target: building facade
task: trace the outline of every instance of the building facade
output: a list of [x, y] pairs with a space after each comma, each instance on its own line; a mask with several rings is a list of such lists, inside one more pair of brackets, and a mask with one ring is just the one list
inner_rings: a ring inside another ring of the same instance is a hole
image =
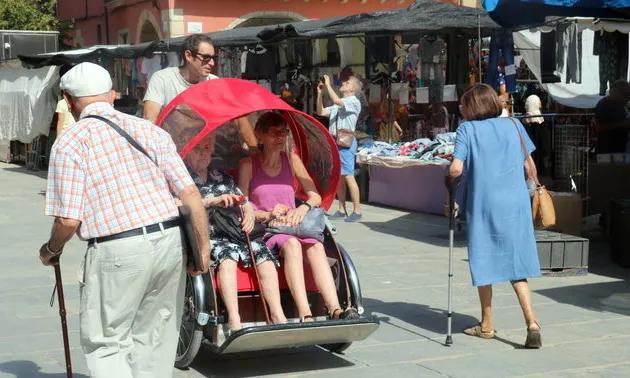
[[[414, 0], [243, 0], [233, 1], [211, 0], [75, 0], [57, 0], [57, 17], [62, 20], [72, 20], [73, 27], [71, 44], [73, 48], [87, 47], [97, 45], [134, 44], [182, 36], [194, 33], [204, 33], [241, 27], [266, 25], [297, 21], [335, 17], [391, 9], [408, 7]], [[477, 6], [480, 0], [441, 0], [450, 3], [473, 6]]]

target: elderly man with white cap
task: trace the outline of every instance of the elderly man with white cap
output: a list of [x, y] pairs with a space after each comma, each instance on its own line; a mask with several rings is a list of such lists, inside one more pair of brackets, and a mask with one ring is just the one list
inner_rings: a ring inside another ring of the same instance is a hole
[[[44, 265], [53, 265], [77, 229], [81, 238], [89, 243], [79, 276], [80, 284], [80, 339], [92, 377], [171, 377], [178, 339], [179, 326], [182, 316], [186, 261], [174, 195], [190, 207], [203, 258], [203, 272], [208, 270], [210, 249], [208, 237], [207, 220], [200, 195], [176, 149], [169, 134], [145, 120], [116, 111], [112, 106], [114, 95], [110, 75], [103, 67], [90, 63], [82, 63], [69, 70], [61, 79], [60, 85], [71, 112], [79, 121], [67, 128], [53, 146], [49, 167], [45, 214], [55, 217], [50, 238], [40, 249], [40, 259]], [[114, 126], [118, 126], [139, 144], [147, 156], [116, 131]]]

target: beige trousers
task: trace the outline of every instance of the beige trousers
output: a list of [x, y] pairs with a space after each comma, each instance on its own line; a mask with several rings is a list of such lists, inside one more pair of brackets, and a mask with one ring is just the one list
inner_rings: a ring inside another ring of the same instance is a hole
[[173, 228], [139, 236], [105, 242], [88, 247], [79, 275], [80, 285], [80, 338], [91, 377], [142, 378], [172, 377], [182, 312], [185, 283], [185, 259], [180, 228]]

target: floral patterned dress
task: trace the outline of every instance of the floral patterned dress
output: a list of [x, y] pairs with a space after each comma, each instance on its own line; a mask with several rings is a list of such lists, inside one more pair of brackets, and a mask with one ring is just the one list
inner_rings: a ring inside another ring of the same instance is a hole
[[[242, 193], [231, 176], [219, 170], [209, 169], [207, 182], [203, 182], [200, 176], [189, 169], [191, 175], [203, 198], [212, 198], [220, 196], [224, 194], [231, 194], [242, 195]], [[209, 230], [211, 241], [211, 253], [216, 267], [226, 259], [230, 259], [237, 262], [241, 261], [244, 267], [251, 267], [251, 260], [247, 245], [240, 242], [234, 242], [226, 238], [214, 237], [212, 225], [210, 223]], [[262, 239], [251, 239], [251, 243], [257, 266], [265, 261], [270, 260], [279, 268], [280, 264], [276, 254], [270, 250]]]

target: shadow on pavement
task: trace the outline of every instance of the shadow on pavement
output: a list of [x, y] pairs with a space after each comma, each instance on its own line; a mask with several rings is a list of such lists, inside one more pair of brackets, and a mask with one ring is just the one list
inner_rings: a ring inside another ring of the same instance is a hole
[[608, 242], [590, 242], [588, 273], [619, 279], [619, 281], [585, 284], [550, 289], [538, 290], [535, 292], [561, 303], [602, 312], [607, 312], [630, 316], [630, 269], [621, 267], [611, 260]]
[[[376, 299], [368, 298], [363, 298], [363, 304], [368, 312], [373, 311], [379, 313], [378, 317], [381, 322], [400, 329], [444, 346], [447, 331], [447, 310], [435, 308], [426, 305], [403, 302], [384, 302]], [[452, 333], [457, 334], [462, 333], [464, 329], [475, 325], [479, 323], [478, 319], [472, 316], [454, 312], [452, 319]], [[518, 344], [502, 338], [498, 334], [494, 339], [517, 349], [523, 348], [523, 344]], [[426, 330], [428, 334], [424, 334], [413, 329], [409, 329], [397, 322], [392, 322], [393, 317], [412, 326]], [[441, 334], [444, 336], [436, 339], [435, 334]], [[447, 299], [445, 296], [445, 303]], [[379, 314], [385, 314], [385, 316]]]
[[[589, 267], [588, 269], [589, 273], [626, 280], [626, 281], [630, 281], [630, 269], [622, 267], [611, 260], [609, 243], [601, 241], [590, 241], [589, 246]], [[630, 254], [630, 251], [625, 252]]]
[[35, 171], [33, 170], [28, 170], [23, 166], [12, 165], [3, 169], [7, 171], [14, 173], [19, 173], [26, 174], [39, 177], [43, 179], [47, 179], [48, 172], [48, 168], [39, 168], [41, 169]]
[[208, 377], [236, 378], [247, 377], [298, 373], [319, 370], [332, 369], [356, 366], [351, 362], [342, 357], [315, 346], [296, 349], [286, 349], [223, 355], [215, 355], [208, 349], [202, 348], [191, 366], [196, 371]]
[[[384, 222], [360, 222], [372, 231], [386, 235], [398, 237], [442, 247], [449, 247], [449, 237], [448, 220], [443, 217], [412, 213]], [[454, 247], [466, 247], [466, 232], [455, 229]]]
[[[41, 367], [32, 361], [22, 360], [17, 361], [12, 361], [0, 363], [0, 372], [12, 374], [17, 378], [67, 378], [67, 373], [45, 373], [40, 371]], [[81, 374], [73, 373], [73, 378], [88, 378], [88, 376]]]

